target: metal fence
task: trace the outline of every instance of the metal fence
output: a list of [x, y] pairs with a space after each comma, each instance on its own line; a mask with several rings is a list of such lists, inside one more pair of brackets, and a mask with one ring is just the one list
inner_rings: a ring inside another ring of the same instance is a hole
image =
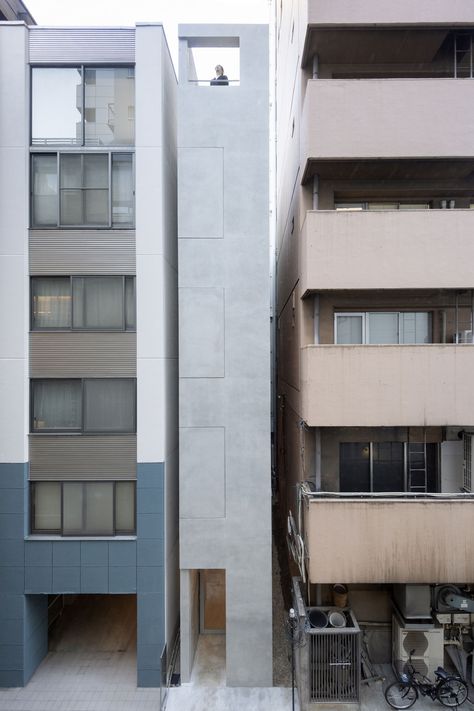
[[312, 628], [307, 631], [309, 652], [309, 698], [311, 702], [319, 702], [358, 703], [360, 693], [360, 630], [355, 619], [348, 609], [345, 613], [348, 620], [348, 626], [344, 628]]

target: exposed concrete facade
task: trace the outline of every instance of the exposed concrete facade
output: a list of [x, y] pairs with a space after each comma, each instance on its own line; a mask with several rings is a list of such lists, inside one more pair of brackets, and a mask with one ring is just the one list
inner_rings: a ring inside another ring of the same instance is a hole
[[[225, 569], [226, 593], [226, 681], [228, 686], [272, 686], [270, 460], [270, 383], [268, 217], [268, 29], [262, 25], [210, 26], [180, 26], [180, 72], [178, 134], [180, 373], [180, 552], [181, 581], [181, 674], [184, 682], [190, 677], [199, 629], [198, 574], [201, 569]], [[240, 47], [240, 86], [197, 86], [190, 62], [190, 46], [224, 46], [230, 42]]]

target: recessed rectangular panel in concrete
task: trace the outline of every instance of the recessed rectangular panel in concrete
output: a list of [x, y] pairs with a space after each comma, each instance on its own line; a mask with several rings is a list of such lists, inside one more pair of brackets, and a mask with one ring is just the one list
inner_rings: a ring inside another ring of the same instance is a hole
[[225, 428], [219, 428], [182, 428], [180, 432], [180, 458], [181, 476], [180, 499], [180, 518], [220, 518], [225, 517]]
[[224, 377], [225, 371], [224, 344], [225, 340], [224, 321], [224, 290], [220, 288], [181, 288], [180, 296], [180, 377], [201, 378], [213, 378]]
[[179, 149], [178, 160], [179, 189], [178, 194], [178, 238], [223, 238], [223, 170], [224, 156], [223, 149], [219, 147], [193, 147]]

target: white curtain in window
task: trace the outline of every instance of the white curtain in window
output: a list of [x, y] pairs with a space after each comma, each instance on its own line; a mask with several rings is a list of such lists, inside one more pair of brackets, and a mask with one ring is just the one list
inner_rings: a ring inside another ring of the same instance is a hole
[[85, 381], [85, 430], [89, 432], [135, 432], [135, 381], [130, 379], [91, 379]]
[[119, 225], [133, 225], [134, 219], [133, 177], [132, 166], [132, 156], [129, 154], [114, 154], [112, 160], [112, 223], [114, 226]]
[[429, 312], [406, 312], [400, 314], [400, 343], [410, 344], [431, 343], [431, 321]]
[[69, 278], [57, 278], [41, 277], [33, 280], [33, 328], [69, 328], [71, 325], [71, 305], [70, 282]]
[[81, 534], [83, 527], [83, 484], [76, 482], [64, 482], [63, 487], [63, 533], [68, 534]]
[[57, 225], [57, 196], [58, 190], [57, 167], [57, 159], [56, 155], [34, 155], [32, 165], [32, 206], [33, 210], [32, 223], [35, 226]]
[[105, 535], [113, 535], [114, 531], [113, 514], [113, 482], [95, 482], [85, 484], [85, 510], [84, 533], [88, 534]]
[[393, 313], [368, 313], [368, 326], [367, 343], [374, 344], [397, 344], [399, 341], [398, 327], [399, 317], [398, 311]]
[[45, 429], [54, 430], [81, 430], [81, 382], [73, 380], [45, 380], [34, 382], [33, 388], [34, 414], [34, 431]]
[[355, 315], [336, 315], [336, 340], [337, 344], [361, 344], [363, 341], [363, 315], [353, 314]]
[[123, 329], [123, 281], [121, 277], [88, 277], [86, 278], [74, 278], [73, 283], [74, 313], [74, 328], [106, 329]]
[[34, 484], [34, 518], [33, 529], [36, 531], [60, 531], [61, 527], [61, 484], [58, 482], [38, 482]]
[[133, 532], [135, 527], [135, 483], [130, 481], [116, 482], [115, 499], [115, 514], [116, 518], [115, 527], [117, 532]]

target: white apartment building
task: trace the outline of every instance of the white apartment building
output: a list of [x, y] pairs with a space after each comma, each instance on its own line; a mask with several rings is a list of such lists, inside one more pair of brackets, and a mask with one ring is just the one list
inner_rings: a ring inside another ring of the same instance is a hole
[[107, 609], [119, 603], [137, 631], [137, 685], [160, 686], [178, 630], [178, 524], [176, 143], [176, 80], [162, 26], [144, 23], [133, 28], [54, 28], [27, 26], [22, 22], [0, 22], [0, 289], [2, 293], [0, 363], [0, 481], [2, 506], [0, 516], [0, 685], [24, 686], [48, 650], [48, 610], [52, 603], [98, 606], [107, 597]]

